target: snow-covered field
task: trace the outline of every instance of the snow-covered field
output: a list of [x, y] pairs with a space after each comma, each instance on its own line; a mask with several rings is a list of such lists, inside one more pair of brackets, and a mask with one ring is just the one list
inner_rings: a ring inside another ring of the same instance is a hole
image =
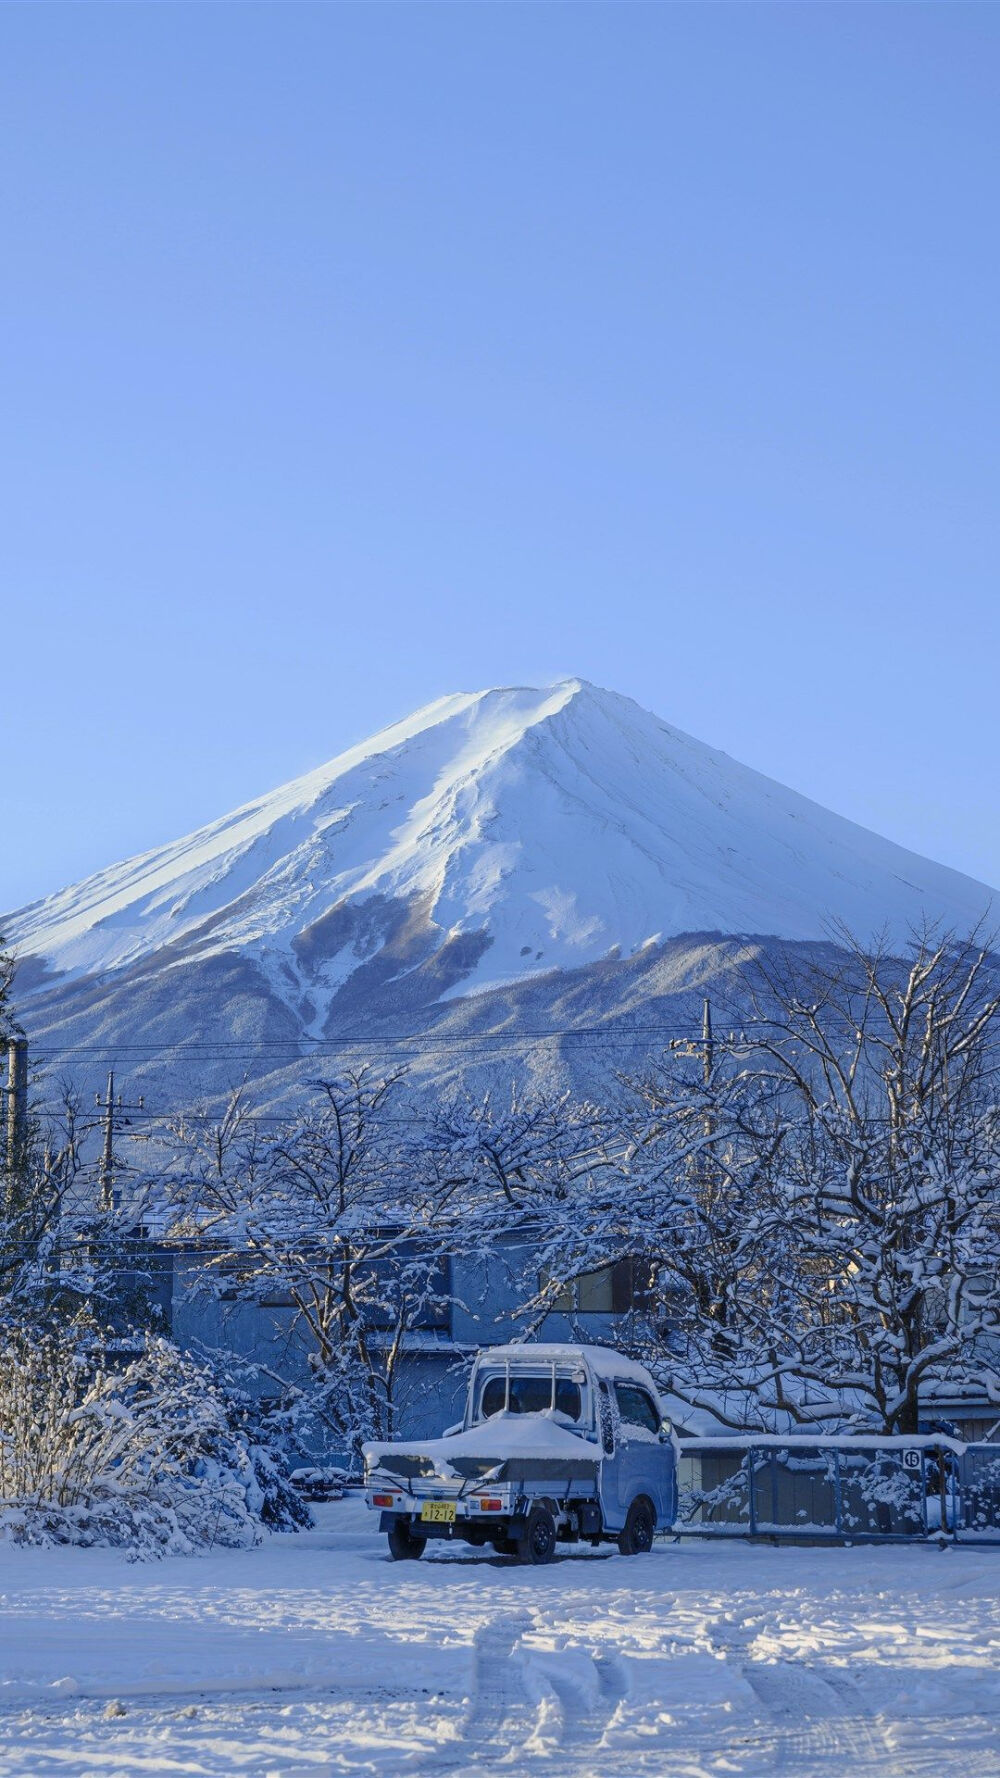
[[539, 1773], [561, 1778], [785, 1773], [989, 1778], [1000, 1771], [1000, 1552], [901, 1547], [816, 1550], [663, 1542], [649, 1558], [575, 1552], [540, 1570], [444, 1546], [420, 1563], [392, 1565], [363, 1505], [350, 1501], [322, 1509], [315, 1532], [272, 1540], [260, 1550], [134, 1566], [112, 1552], [3, 1550], [0, 1560], [0, 1774], [7, 1775], [271, 1774], [299, 1778], [345, 1773]]

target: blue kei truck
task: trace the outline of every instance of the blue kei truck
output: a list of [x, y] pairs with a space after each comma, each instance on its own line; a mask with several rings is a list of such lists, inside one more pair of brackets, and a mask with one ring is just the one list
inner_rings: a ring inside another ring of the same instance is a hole
[[430, 1539], [460, 1540], [532, 1563], [550, 1562], [560, 1542], [615, 1543], [625, 1556], [649, 1552], [656, 1533], [672, 1527], [677, 1511], [677, 1443], [648, 1370], [613, 1349], [588, 1345], [523, 1343], [481, 1350], [472, 1369], [464, 1421], [435, 1440], [367, 1444], [364, 1451], [367, 1504], [379, 1513], [394, 1560], [420, 1558]]

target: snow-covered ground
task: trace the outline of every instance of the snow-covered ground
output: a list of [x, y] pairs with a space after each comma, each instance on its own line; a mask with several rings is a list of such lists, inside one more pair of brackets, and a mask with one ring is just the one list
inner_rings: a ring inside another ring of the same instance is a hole
[[112, 1552], [0, 1551], [0, 1775], [120, 1778], [123, 1774], [271, 1774], [300, 1778], [346, 1773], [547, 1774], [551, 1778], [770, 1774], [958, 1778], [1000, 1775], [1000, 1552], [919, 1548], [797, 1549], [663, 1542], [649, 1558], [573, 1552], [543, 1570], [444, 1546], [420, 1563], [392, 1565], [363, 1505], [352, 1501], [322, 1509], [315, 1532], [272, 1540], [260, 1550], [135, 1566]]

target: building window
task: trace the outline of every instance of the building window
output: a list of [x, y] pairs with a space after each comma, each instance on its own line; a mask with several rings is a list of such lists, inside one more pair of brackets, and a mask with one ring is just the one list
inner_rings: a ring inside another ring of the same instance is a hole
[[265, 1291], [256, 1299], [262, 1308], [293, 1308], [297, 1306], [295, 1298], [289, 1289], [283, 1288], [280, 1284], [266, 1287]]
[[[552, 1301], [552, 1310], [566, 1314], [594, 1314], [623, 1315], [635, 1310], [648, 1310], [654, 1301], [655, 1263], [645, 1257], [627, 1257], [618, 1261], [589, 1272], [579, 1274], [574, 1280], [560, 1285]], [[541, 1282], [543, 1287], [551, 1280], [543, 1278]]]
[[[418, 1243], [402, 1240], [390, 1251], [374, 1259], [353, 1260], [351, 1267], [357, 1304], [369, 1325], [381, 1329], [394, 1328], [401, 1319], [407, 1330], [451, 1331], [451, 1263], [448, 1256], [430, 1254], [422, 1267], [414, 1265], [422, 1258]], [[213, 1273], [225, 1281], [219, 1293], [223, 1301], [243, 1301], [267, 1309], [296, 1309], [298, 1296], [310, 1296], [310, 1260], [315, 1265], [317, 1289], [323, 1289], [326, 1283], [335, 1295], [341, 1285], [342, 1257], [318, 1251], [313, 1256], [306, 1252], [295, 1266], [295, 1276], [287, 1283], [277, 1271], [269, 1272], [257, 1254], [228, 1254], [213, 1266]], [[416, 1283], [409, 1275], [416, 1270]], [[292, 1284], [301, 1287], [293, 1293]]]

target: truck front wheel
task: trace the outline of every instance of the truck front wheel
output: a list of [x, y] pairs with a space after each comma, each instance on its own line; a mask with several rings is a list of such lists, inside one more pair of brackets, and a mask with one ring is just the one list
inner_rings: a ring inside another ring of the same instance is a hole
[[426, 1545], [426, 1538], [416, 1535], [406, 1520], [400, 1519], [389, 1529], [387, 1536], [390, 1553], [393, 1560], [419, 1559], [424, 1552]]
[[632, 1503], [627, 1514], [625, 1525], [617, 1540], [620, 1553], [624, 1555], [632, 1555], [649, 1552], [652, 1548], [655, 1531], [655, 1514], [650, 1502], [643, 1497]]
[[523, 1534], [517, 1540], [516, 1548], [519, 1561], [523, 1563], [542, 1564], [550, 1562], [555, 1554], [556, 1542], [556, 1526], [554, 1517], [546, 1506], [536, 1505], [530, 1509]]

